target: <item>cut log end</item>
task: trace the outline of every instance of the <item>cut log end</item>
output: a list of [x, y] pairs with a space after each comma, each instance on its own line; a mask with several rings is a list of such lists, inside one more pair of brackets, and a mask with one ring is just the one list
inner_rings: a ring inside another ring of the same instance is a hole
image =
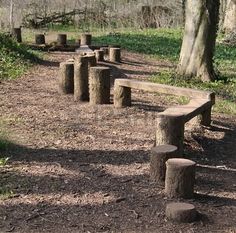
[[165, 179], [166, 167], [166, 161], [171, 158], [176, 157], [177, 151], [178, 150], [176, 146], [170, 145], [159, 145], [161, 146], [154, 147], [151, 149], [150, 164], [150, 179], [152, 182], [159, 183], [163, 183]]
[[173, 158], [175, 159], [169, 159], [166, 163], [166, 168], [165, 191], [166, 195], [170, 198], [192, 198], [194, 194], [195, 173], [195, 169], [196, 163], [190, 160], [177, 158]]
[[166, 217], [170, 220], [178, 222], [188, 223], [191, 222], [196, 221], [197, 217], [197, 212], [195, 206], [191, 204], [185, 203], [168, 203], [166, 209]]
[[170, 220], [178, 222], [189, 223], [197, 220], [197, 212], [195, 206], [191, 204], [185, 203], [168, 203], [166, 207], [166, 217]]

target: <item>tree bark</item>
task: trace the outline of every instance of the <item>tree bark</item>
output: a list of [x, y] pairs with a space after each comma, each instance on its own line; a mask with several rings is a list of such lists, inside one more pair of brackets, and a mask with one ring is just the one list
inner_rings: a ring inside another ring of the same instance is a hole
[[235, 30], [236, 30], [236, 0], [228, 0], [227, 3], [225, 15], [224, 22], [224, 30], [227, 32], [231, 32]]
[[110, 102], [110, 68], [106, 67], [98, 66], [96, 67], [92, 67], [90, 68], [89, 87], [90, 103], [91, 105], [102, 104], [109, 104]]
[[218, 26], [219, 16], [219, 10], [220, 0], [187, 0], [186, 3], [185, 29], [180, 56], [180, 59], [178, 67], [178, 74], [188, 77], [199, 77], [203, 81], [214, 81], [216, 77], [213, 65], [213, 59]]
[[176, 158], [172, 159], [169, 159], [166, 163], [166, 171], [165, 188], [165, 192], [167, 196], [167, 197], [172, 198], [192, 198], [194, 194], [195, 172], [196, 163], [190, 160], [186, 159], [183, 159]]

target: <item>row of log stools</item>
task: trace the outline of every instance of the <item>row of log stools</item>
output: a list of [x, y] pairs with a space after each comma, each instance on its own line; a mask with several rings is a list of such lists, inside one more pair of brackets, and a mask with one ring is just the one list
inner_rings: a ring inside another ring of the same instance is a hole
[[[190, 160], [181, 158], [176, 158], [177, 152], [177, 147], [172, 145], [161, 145], [156, 147], [152, 148], [151, 152], [150, 161], [150, 178], [153, 182], [157, 183], [161, 183], [165, 182], [165, 193], [168, 198], [193, 198], [194, 194], [195, 172], [196, 163]], [[166, 208], [166, 216], [170, 219], [182, 222], [191, 222], [195, 220], [197, 216], [197, 212], [194, 206], [190, 204], [186, 203], [169, 203]]]
[[[78, 41], [79, 44], [82, 45], [91, 45], [92, 39], [92, 35], [87, 33], [83, 33], [85, 34], [81, 34], [81, 36], [79, 40]], [[60, 45], [64, 46], [67, 45], [67, 34], [58, 34], [57, 37], [57, 44]], [[39, 45], [44, 44], [46, 44], [45, 35], [46, 34], [36, 34], [35, 37], [35, 43]]]
[[82, 56], [81, 55], [75, 60], [60, 63], [59, 88], [59, 92], [65, 94], [74, 94], [74, 101], [89, 101], [92, 105], [99, 104], [110, 104], [110, 77], [111, 69], [107, 67], [103, 66], [97, 66], [96, 58], [94, 54], [90, 54]]

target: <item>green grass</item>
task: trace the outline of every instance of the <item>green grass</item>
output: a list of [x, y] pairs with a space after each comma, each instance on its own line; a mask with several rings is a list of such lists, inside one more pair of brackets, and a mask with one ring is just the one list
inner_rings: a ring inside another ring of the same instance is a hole
[[[216, 70], [219, 74], [218, 79], [214, 82], [208, 83], [204, 83], [196, 79], [186, 79], [177, 75], [176, 74], [174, 69], [160, 69], [160, 74], [150, 77], [150, 81], [183, 87], [188, 87], [197, 89], [214, 91], [218, 97], [214, 110], [217, 112], [221, 112], [236, 115], [236, 47], [234, 47], [217, 43], [215, 54], [214, 63]], [[119, 33], [104, 35], [99, 35], [94, 38], [94, 42], [97, 44], [118, 44], [122, 45], [122, 48], [135, 52], [145, 54], [154, 58], [169, 61], [175, 65], [177, 65], [179, 57], [183, 34], [182, 29], [147, 29], [149, 30], [123, 31]], [[222, 38], [222, 35], [218, 36]]]
[[29, 50], [26, 46], [19, 44], [10, 38], [6, 35], [2, 33], [0, 33], [0, 52], [1, 56], [0, 61], [0, 80], [7, 79], [14, 79], [20, 76], [28, 69], [30, 65], [38, 60], [38, 58], [35, 53]]
[[101, 44], [120, 44], [124, 48], [128, 50], [153, 56], [162, 59], [166, 60], [177, 61], [180, 51], [181, 42], [182, 38], [182, 30], [164, 29], [150, 29], [148, 30], [141, 30], [117, 33], [112, 33], [109, 35], [102, 35], [98, 36], [93, 39], [94, 43]]

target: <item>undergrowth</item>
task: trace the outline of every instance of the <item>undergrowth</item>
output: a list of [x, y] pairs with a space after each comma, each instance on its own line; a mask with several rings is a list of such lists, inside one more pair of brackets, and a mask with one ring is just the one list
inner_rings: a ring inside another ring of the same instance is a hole
[[35, 52], [34, 52], [30, 50], [24, 45], [18, 43], [7, 35], [0, 33], [0, 80], [7, 79], [13, 79], [18, 77], [24, 73], [29, 67], [32, 63], [34, 63], [38, 61], [38, 57]]

